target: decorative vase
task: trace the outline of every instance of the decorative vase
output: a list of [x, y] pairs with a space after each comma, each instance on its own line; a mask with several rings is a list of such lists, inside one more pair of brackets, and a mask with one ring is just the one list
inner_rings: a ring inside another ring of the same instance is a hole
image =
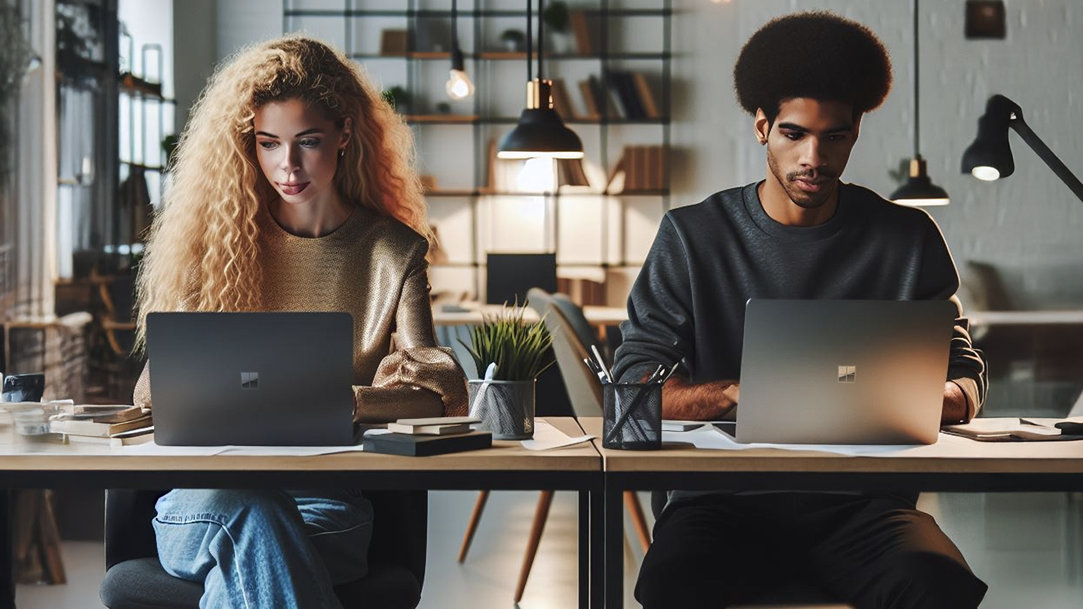
[[491, 431], [495, 440], [517, 440], [533, 438], [535, 403], [535, 380], [519, 381], [503, 381], [499, 380], [487, 381], [477, 379], [468, 381], [469, 414], [482, 420], [478, 429]]

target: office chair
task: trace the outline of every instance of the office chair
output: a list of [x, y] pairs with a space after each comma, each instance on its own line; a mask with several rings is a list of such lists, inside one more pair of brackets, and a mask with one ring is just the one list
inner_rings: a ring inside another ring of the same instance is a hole
[[[197, 609], [203, 589], [201, 584], [172, 577], [165, 572], [158, 560], [152, 521], [157, 500], [166, 490], [126, 490], [106, 491], [105, 546], [107, 571], [99, 589], [100, 600], [111, 609]], [[335, 591], [345, 609], [414, 609], [420, 601], [425, 569], [427, 524], [427, 493], [423, 491], [365, 491], [374, 508], [375, 524], [368, 554], [369, 572], [365, 577], [336, 587]]]
[[[600, 385], [583, 363], [582, 358], [590, 356], [588, 349], [580, 340], [572, 325], [556, 306], [550, 293], [534, 287], [527, 294], [529, 306], [534, 309], [542, 316], [553, 339], [553, 348], [561, 375], [576, 417], [602, 415], [602, 391]], [[514, 598], [516, 604], [521, 600], [532, 566], [552, 501], [554, 491], [544, 489], [539, 497]], [[644, 552], [650, 547], [650, 533], [638, 498], [634, 492], [624, 492], [624, 500]], [[464, 562], [490, 491], [484, 490], [480, 492], [465, 533], [458, 560]], [[582, 318], [582, 310], [575, 306], [578, 316]], [[581, 322], [589, 329], [589, 325], [584, 317]]]

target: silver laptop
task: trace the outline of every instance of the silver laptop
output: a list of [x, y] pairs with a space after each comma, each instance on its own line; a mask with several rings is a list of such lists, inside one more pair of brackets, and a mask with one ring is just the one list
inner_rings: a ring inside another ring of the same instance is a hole
[[353, 444], [353, 323], [350, 314], [335, 312], [249, 312], [243, 313], [150, 313], [147, 317], [147, 339], [156, 443], [163, 445], [273, 445], [296, 446]]
[[741, 442], [832, 444], [928, 444], [937, 441], [956, 306], [948, 301], [762, 300], [751, 299], [746, 306], [736, 437]]

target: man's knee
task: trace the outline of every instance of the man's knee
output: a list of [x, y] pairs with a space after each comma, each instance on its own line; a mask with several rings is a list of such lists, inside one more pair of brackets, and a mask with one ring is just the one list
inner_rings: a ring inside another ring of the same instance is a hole
[[677, 607], [693, 607], [707, 609], [724, 606], [720, 586], [707, 584], [716, 580], [717, 561], [688, 552], [656, 552], [653, 545], [645, 557], [641, 567], [635, 589], [635, 596], [644, 609], [663, 609]]
[[884, 574], [878, 587], [886, 598], [879, 606], [902, 607], [916, 609], [961, 609], [976, 608], [984, 596], [987, 589], [986, 584], [976, 577], [965, 564], [945, 555], [931, 552], [912, 552], [898, 557], [890, 571]]

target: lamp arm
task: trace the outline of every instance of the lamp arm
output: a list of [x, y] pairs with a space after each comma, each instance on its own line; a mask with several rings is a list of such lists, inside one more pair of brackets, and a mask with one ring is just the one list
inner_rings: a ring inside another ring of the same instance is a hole
[[1083, 184], [1023, 120], [1021, 113], [1017, 113], [1015, 118], [1010, 120], [1009, 124], [1049, 167], [1075, 195], [1083, 202]]

